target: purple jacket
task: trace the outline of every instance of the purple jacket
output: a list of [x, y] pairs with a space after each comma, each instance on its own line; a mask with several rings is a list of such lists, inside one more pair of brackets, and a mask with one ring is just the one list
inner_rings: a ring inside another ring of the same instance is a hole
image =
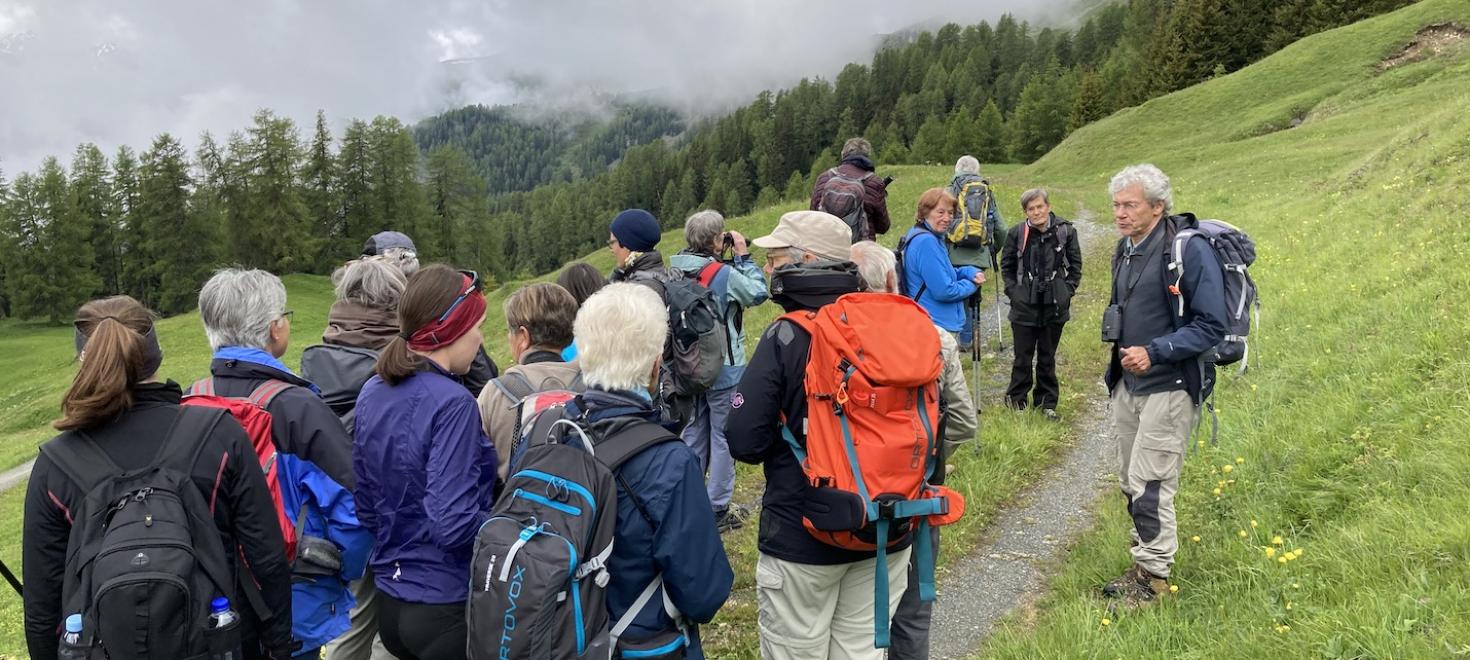
[[467, 580], [475, 536], [491, 505], [497, 462], [494, 447], [484, 434], [476, 400], [456, 378], [432, 364], [393, 387], [376, 375], [364, 385], [357, 401], [353, 459], [359, 520], [374, 534], [376, 544], [370, 562], [377, 587], [391, 597], [404, 602], [432, 604], [464, 603], [468, 596]]

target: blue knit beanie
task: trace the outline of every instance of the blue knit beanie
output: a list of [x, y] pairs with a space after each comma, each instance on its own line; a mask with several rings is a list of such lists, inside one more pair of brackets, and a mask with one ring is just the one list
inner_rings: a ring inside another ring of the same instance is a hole
[[653, 249], [661, 239], [661, 232], [658, 222], [650, 212], [640, 209], [629, 209], [621, 212], [613, 219], [610, 229], [612, 234], [623, 247], [636, 252], [645, 252]]

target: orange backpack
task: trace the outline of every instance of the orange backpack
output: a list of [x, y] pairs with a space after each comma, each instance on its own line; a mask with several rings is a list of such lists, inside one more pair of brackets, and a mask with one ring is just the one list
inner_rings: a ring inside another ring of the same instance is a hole
[[808, 514], [803, 521], [808, 531], [821, 542], [851, 550], [876, 551], [875, 646], [888, 647], [888, 609], [887, 550], [913, 533], [921, 600], [933, 601], [933, 551], [928, 527], [951, 524], [963, 516], [964, 500], [959, 493], [927, 483], [938, 463], [939, 380], [942, 369], [938, 332], [926, 312], [910, 298], [888, 293], [850, 293], [814, 312], [794, 312], [781, 317], [803, 327], [812, 337], [805, 377], [807, 409], [805, 446], [786, 425], [781, 428], [808, 478]]

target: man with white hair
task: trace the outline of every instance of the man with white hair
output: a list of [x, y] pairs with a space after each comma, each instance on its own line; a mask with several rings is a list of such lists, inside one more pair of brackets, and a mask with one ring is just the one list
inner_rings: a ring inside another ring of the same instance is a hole
[[[962, 444], [974, 440], [977, 429], [976, 411], [966, 382], [957, 342], [949, 332], [935, 325], [940, 340], [943, 368], [940, 385], [940, 393], [945, 411], [942, 418], [943, 440], [937, 468], [928, 483], [939, 485], [945, 483], [947, 458]], [[889, 660], [924, 659], [929, 657], [929, 635], [933, 604], [922, 600], [919, 593], [916, 561], [910, 561], [909, 582], [891, 620], [891, 643], [888, 656]], [[851, 255], [869, 291], [897, 293], [896, 257], [890, 249], [871, 241], [864, 241], [853, 245]], [[931, 527], [934, 555], [937, 563], [939, 543], [939, 527]]]
[[[1005, 225], [997, 206], [992, 185], [981, 176], [979, 162], [974, 156], [964, 155], [956, 162], [953, 178], [946, 188], [957, 200], [952, 229], [946, 237], [951, 264], [955, 266], [973, 266], [983, 271], [995, 269], [997, 262], [997, 254], [1004, 239]], [[976, 318], [982, 296], [978, 288], [966, 306], [966, 320], [959, 337], [960, 351], [970, 351], [975, 340]]]
[[1214, 365], [1199, 358], [1225, 338], [1223, 269], [1213, 249], [1200, 235], [1183, 243], [1182, 254], [1175, 254], [1174, 235], [1197, 224], [1193, 214], [1172, 214], [1173, 197], [1169, 178], [1153, 164], [1141, 164], [1124, 168], [1110, 181], [1114, 220], [1121, 236], [1114, 255], [1110, 305], [1104, 315], [1102, 339], [1113, 345], [1105, 382], [1111, 394], [1112, 427], [1117, 443], [1120, 482], [1132, 521], [1132, 566], [1103, 588], [1104, 593], [1133, 605], [1143, 605], [1169, 593], [1168, 579], [1178, 543], [1174, 501], [1187, 442], [1199, 416], [1199, 407], [1214, 387]]
[[[281, 483], [281, 508], [295, 523], [299, 541], [309, 546], [314, 541], [335, 547], [338, 555], [334, 569], [297, 557], [292, 570], [304, 579], [293, 580], [293, 635], [302, 645], [300, 652], [312, 653], [349, 629], [349, 613], [355, 602], [347, 583], [362, 576], [374, 539], [358, 520], [353, 495], [352, 442], [338, 418], [313, 384], [301, 378], [279, 360], [289, 345], [291, 330], [285, 287], [277, 276], [261, 270], [220, 269], [204, 285], [199, 296], [199, 311], [212, 351], [211, 376], [194, 384], [187, 393], [255, 401], [271, 416], [270, 434], [280, 472], [293, 480]], [[250, 620], [251, 607], [236, 607], [243, 614], [244, 636], [248, 639], [258, 625]], [[246, 642], [247, 658], [252, 645]]]
[[[640, 450], [614, 471], [619, 483], [617, 520], [612, 553], [606, 564], [612, 579], [607, 588], [608, 620], [618, 622], [628, 616], [631, 622], [619, 637], [619, 649], [661, 649], [670, 655], [683, 647], [682, 658], [704, 659], [697, 624], [710, 622], [728, 597], [734, 579], [704, 487], [701, 462], [676, 434], [668, 433], [666, 440]], [[579, 348], [578, 360], [587, 391], [569, 405], [592, 429], [608, 429], [606, 437], [630, 424], [662, 421], [651, 392], [656, 385], [668, 327], [666, 308], [659, 295], [646, 285], [615, 282], [589, 297], [578, 312], [573, 329]], [[661, 594], [640, 600], [640, 595], [661, 576]], [[669, 614], [666, 602], [678, 613], [677, 620]]]

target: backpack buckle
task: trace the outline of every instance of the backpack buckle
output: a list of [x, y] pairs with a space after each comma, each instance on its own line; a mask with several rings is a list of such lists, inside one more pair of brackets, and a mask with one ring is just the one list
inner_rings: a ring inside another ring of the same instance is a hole
[[890, 520], [896, 518], [896, 507], [898, 500], [881, 500], [877, 502], [878, 519], [883, 520]]

